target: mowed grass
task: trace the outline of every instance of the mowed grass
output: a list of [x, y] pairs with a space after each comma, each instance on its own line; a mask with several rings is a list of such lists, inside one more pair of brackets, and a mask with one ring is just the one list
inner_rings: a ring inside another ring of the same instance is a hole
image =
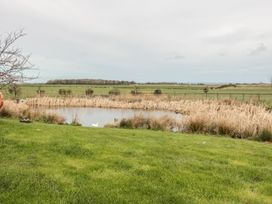
[[272, 144], [211, 136], [179, 134], [156, 131], [138, 130], [104, 129], [96, 129], [79, 127], [50, 125], [37, 123], [29, 124], [21, 124], [17, 121], [0, 119], [0, 203], [191, 203], [272, 203]]

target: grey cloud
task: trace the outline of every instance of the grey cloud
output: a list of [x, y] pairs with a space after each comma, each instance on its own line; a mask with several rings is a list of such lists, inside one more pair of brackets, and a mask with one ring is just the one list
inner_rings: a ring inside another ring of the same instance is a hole
[[[271, 57], [263, 54], [262, 59], [265, 63], [257, 66], [258, 58], [245, 56], [245, 50], [257, 44], [256, 48], [248, 51], [252, 55], [259, 55], [268, 51], [268, 46], [272, 45], [272, 29], [270, 25], [272, 1], [268, 0], [259, 1], [255, 0], [230, 0], [226, 1], [210, 0], [203, 1], [195, 0], [188, 1], [184, 0], [143, 0], [133, 1], [117, 0], [113, 1], [103, 0], [71, 0], [67, 1], [59, 0], [50, 1], [46, 0], [0, 0], [0, 34], [24, 28], [27, 35], [18, 45], [27, 53], [32, 53], [32, 62], [40, 68], [40, 80], [65, 77], [119, 79], [141, 81], [188, 81], [195, 82], [208, 81], [212, 82], [237, 80], [242, 82], [249, 81], [265, 81], [271, 69], [272, 64]], [[200, 73], [214, 73], [205, 77]], [[246, 71], [247, 75], [239, 74]], [[223, 58], [221, 53], [226, 53]], [[258, 42], [264, 42], [259, 46]], [[262, 68], [262, 72], [257, 71]]]
[[226, 56], [226, 53], [222, 52], [220, 52], [219, 51], [218, 56], [222, 57]]
[[261, 54], [267, 51], [268, 49], [265, 45], [264, 43], [260, 43], [256, 48], [250, 51], [249, 55], [254, 56], [256, 56]]
[[186, 58], [184, 55], [178, 54], [174, 54], [170, 56], [166, 59], [171, 60], [182, 60]]
[[172, 57], [172, 59], [177, 60], [185, 59], [185, 56], [181, 55], [176, 55]]

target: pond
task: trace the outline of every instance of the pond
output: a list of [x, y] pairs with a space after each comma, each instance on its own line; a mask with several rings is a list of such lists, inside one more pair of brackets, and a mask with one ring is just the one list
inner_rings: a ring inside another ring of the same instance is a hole
[[158, 111], [127, 109], [114, 109], [102, 108], [80, 107], [65, 107], [63, 108], [51, 108], [46, 110], [46, 111], [51, 113], [55, 113], [65, 118], [65, 122], [70, 123], [71, 123], [74, 118], [76, 117], [78, 121], [82, 126], [93, 127], [103, 127], [107, 124], [112, 123], [117, 120], [119, 121], [120, 120], [124, 118], [130, 118], [134, 116], [135, 115], [141, 115], [145, 117], [153, 117], [158, 118], [164, 116], [168, 116], [175, 119], [179, 119], [181, 116], [181, 114], [177, 114], [173, 112], [165, 111]]

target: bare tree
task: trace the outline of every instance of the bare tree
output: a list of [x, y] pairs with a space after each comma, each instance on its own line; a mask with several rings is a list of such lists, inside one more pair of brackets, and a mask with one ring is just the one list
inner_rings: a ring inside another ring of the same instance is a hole
[[15, 42], [19, 39], [26, 35], [25, 34], [22, 30], [7, 34], [2, 40], [0, 35], [0, 88], [6, 85], [23, 82], [32, 79], [37, 78], [35, 77], [27, 76], [25, 72], [29, 70], [33, 69], [33, 65], [29, 62], [30, 55], [25, 55], [23, 54], [21, 49], [17, 48], [14, 47]]
[[17, 84], [13, 83], [14, 84], [9, 85], [8, 90], [9, 93], [13, 95], [15, 96], [13, 97], [17, 100], [19, 95], [21, 94], [21, 89]]
[[206, 97], [206, 99], [208, 94], [209, 88], [207, 85], [203, 90], [204, 94], [205, 92]]

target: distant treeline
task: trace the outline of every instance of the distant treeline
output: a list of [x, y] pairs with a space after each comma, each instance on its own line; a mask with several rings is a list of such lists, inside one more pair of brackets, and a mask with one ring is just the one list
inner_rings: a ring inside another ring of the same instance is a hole
[[113, 80], [93, 79], [57, 79], [55, 80], [50, 80], [45, 83], [48, 84], [68, 84], [73, 85], [80, 84], [85, 85], [83, 84], [90, 85], [129, 85], [133, 84], [146, 85], [196, 85], [200, 86], [211, 85], [218, 85], [218, 87], [214, 87], [214, 88], [218, 89], [230, 87], [235, 87], [239, 85], [264, 85], [268, 83], [231, 83], [227, 84], [221, 83], [196, 83], [176, 82], [142, 82], [138, 83], [134, 81]]
[[232, 87], [236, 88], [238, 86], [235, 84], [233, 84], [229, 83], [231, 84], [225, 84], [214, 88], [217, 89], [221, 89], [225, 88]]
[[96, 85], [124, 85], [135, 84], [135, 82], [133, 81], [127, 81], [111, 80], [93, 79], [58, 79], [56, 80], [50, 80], [46, 83], [49, 84], [79, 84]]

